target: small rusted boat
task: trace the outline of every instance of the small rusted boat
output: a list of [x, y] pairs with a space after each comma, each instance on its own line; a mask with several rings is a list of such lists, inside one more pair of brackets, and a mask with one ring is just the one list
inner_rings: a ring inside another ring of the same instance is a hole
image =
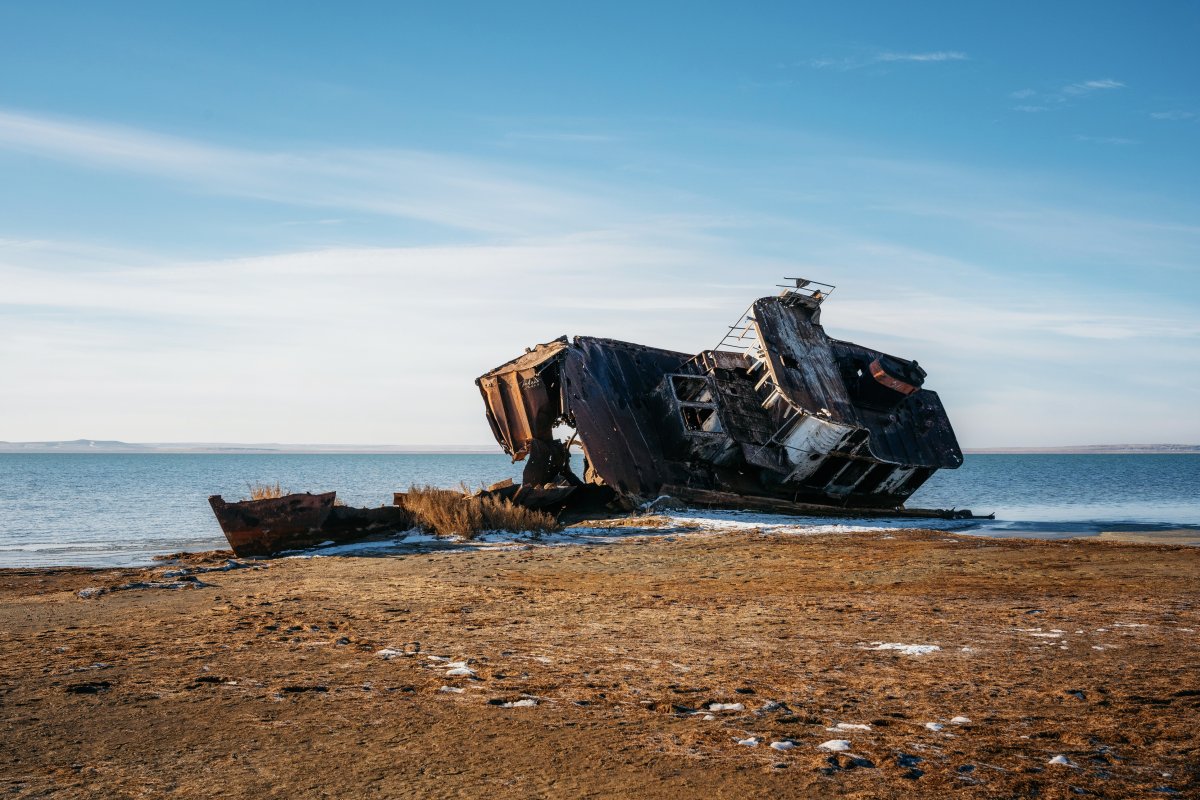
[[318, 494], [289, 494], [281, 497], [228, 503], [219, 495], [209, 497], [210, 505], [233, 551], [239, 556], [266, 556], [289, 550], [304, 549], [327, 541], [341, 543], [361, 538], [373, 532], [404, 529], [411, 526], [411, 515], [401, 507], [358, 508], [336, 505], [336, 491]]

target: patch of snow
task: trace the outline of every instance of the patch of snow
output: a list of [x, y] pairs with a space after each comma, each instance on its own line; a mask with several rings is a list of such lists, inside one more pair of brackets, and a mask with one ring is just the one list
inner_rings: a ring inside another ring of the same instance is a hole
[[712, 714], [704, 714], [702, 718], [705, 721], [712, 721], [716, 719], [716, 717]]
[[1048, 764], [1055, 765], [1067, 766], [1071, 767], [1076, 766], [1065, 756], [1060, 754], [1055, 756], [1048, 761]]
[[846, 731], [851, 730], [855, 730], [870, 731], [872, 727], [868, 724], [852, 723], [837, 723], [834, 727], [828, 730]]
[[929, 730], [935, 732], [942, 731], [946, 727], [942, 724], [937, 722], [928, 722], [924, 723], [924, 727]]
[[[912, 528], [914, 524], [911, 519], [847, 518], [831, 525], [828, 517], [812, 517], [783, 515], [746, 511], [689, 509], [686, 514], [669, 514], [667, 518], [677, 525], [705, 529], [757, 531], [763, 534], [792, 534], [807, 535], [837, 533], [887, 532]], [[920, 528], [942, 530], [965, 529], [972, 527], [970, 520], [931, 520], [921, 520]]]
[[437, 691], [444, 693], [464, 693], [465, 689], [459, 687], [455, 687], [444, 685]]
[[402, 652], [404, 651], [393, 648], [386, 648], [376, 651], [375, 655], [385, 660], [389, 660], [406, 655]]
[[778, 751], [785, 751], [793, 749], [797, 746], [794, 742], [786, 740], [772, 742], [770, 745], [771, 748]]
[[1056, 632], [1036, 633], [1036, 632], [1029, 635], [1033, 637], [1046, 638], [1060, 638], [1063, 634], [1060, 632]]
[[1137, 628], [1144, 627], [1149, 627], [1149, 625], [1144, 623], [1114, 623], [1113, 627]]
[[950, 721], [952, 724], [959, 725], [968, 724], [972, 721], [967, 717], [962, 715], [953, 717]]
[[708, 707], [709, 711], [717, 712], [720, 711], [725, 711], [740, 712], [745, 710], [744, 704], [740, 703], [711, 703]]
[[848, 740], [837, 739], [833, 740], [829, 740], [817, 746], [817, 749], [828, 752], [842, 752], [847, 751], [851, 748], [851, 744]]
[[940, 646], [931, 645], [894, 643], [873, 642], [873, 647], [865, 648], [871, 650], [888, 651], [886, 650], [896, 651], [904, 655], [923, 655], [942, 650]]
[[427, 655], [428, 660], [436, 662], [448, 662], [451, 660], [447, 657], [434, 655]]
[[758, 745], [760, 741], [757, 737], [750, 737], [749, 738], [738, 740], [736, 740], [736, 743], [743, 746], [754, 747]]
[[526, 698], [516, 701], [503, 703], [500, 707], [507, 708], [526, 708], [538, 706], [537, 700], [532, 698]]
[[444, 674], [448, 677], [470, 677], [475, 676], [476, 672], [465, 666], [463, 667], [458, 667], [450, 669]]

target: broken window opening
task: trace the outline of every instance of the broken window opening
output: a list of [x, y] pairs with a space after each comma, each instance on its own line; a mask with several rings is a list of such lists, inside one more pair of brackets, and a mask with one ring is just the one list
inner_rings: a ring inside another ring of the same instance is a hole
[[722, 429], [714, 407], [688, 405], [679, 407], [685, 429], [698, 432], [721, 433]]
[[671, 375], [671, 383], [676, 399], [682, 402], [705, 403], [710, 403], [714, 401], [714, 395], [707, 378], [698, 376]]

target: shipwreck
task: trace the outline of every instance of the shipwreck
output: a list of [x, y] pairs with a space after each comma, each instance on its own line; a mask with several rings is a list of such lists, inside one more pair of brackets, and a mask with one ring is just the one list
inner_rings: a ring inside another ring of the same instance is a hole
[[[521, 485], [496, 487], [517, 501], [571, 510], [575, 494], [590, 508], [607, 492], [612, 503], [630, 511], [667, 496], [687, 505], [753, 509], [806, 514], [971, 517], [969, 510], [906, 509], [905, 501], [937, 470], [958, 468], [964, 459], [938, 394], [924, 387], [926, 373], [917, 362], [828, 336], [820, 321], [822, 306], [835, 287], [808, 279], [792, 279], [779, 295], [757, 298], [711, 349], [692, 354], [604, 338], [564, 336], [535, 347], [477, 379], [494, 437], [514, 461], [526, 460]], [[582, 476], [571, 470], [570, 448], [583, 451]]]
[[[675, 505], [756, 510], [804, 515], [971, 519], [970, 510], [909, 508], [904, 503], [936, 470], [958, 468], [964, 459], [939, 395], [924, 386], [927, 373], [914, 361], [828, 336], [820, 322], [822, 306], [836, 287], [808, 279], [790, 279], [780, 294], [756, 299], [711, 349], [691, 354], [605, 338], [564, 336], [534, 347], [476, 379], [494, 437], [514, 462], [525, 461], [520, 484], [507, 479], [475, 494], [550, 513], [563, 522]], [[398, 491], [390, 508], [358, 509], [335, 505], [335, 494], [302, 494], [232, 503], [214, 495], [209, 502], [237, 555], [265, 555], [327, 541], [341, 542], [414, 523]], [[572, 468], [572, 450], [582, 454], [582, 469]]]

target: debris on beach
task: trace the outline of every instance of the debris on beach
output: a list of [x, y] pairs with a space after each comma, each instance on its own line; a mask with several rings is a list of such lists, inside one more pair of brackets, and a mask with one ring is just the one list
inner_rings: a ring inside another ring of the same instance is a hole
[[217, 494], [209, 498], [209, 503], [234, 553], [240, 557], [273, 555], [282, 551], [316, 546], [326, 542], [335, 544], [357, 539], [374, 532], [411, 528], [411, 515], [403, 507], [355, 508], [336, 504], [336, 491], [319, 494], [294, 494], [230, 503]]
[[[687, 506], [826, 516], [973, 519], [970, 510], [906, 508], [904, 502], [938, 470], [959, 468], [964, 458], [938, 394], [924, 387], [926, 372], [917, 362], [828, 336], [819, 320], [823, 304], [835, 286], [796, 277], [778, 295], [757, 298], [711, 349], [691, 354], [605, 338], [564, 336], [536, 347], [476, 379], [495, 440], [514, 461], [525, 461], [520, 483], [507, 479], [475, 492], [416, 487], [394, 495], [392, 507], [354, 508], [336, 504], [334, 492], [283, 495], [278, 483], [233, 504], [214, 494], [209, 502], [233, 550], [238, 556], [269, 556], [286, 550], [347, 542], [373, 533], [418, 527], [438, 535], [473, 535], [488, 530], [557, 531], [557, 525], [625, 513], [648, 513]], [[571, 468], [571, 447], [583, 451], [581, 476]], [[565, 442], [556, 437], [564, 426], [573, 430]]]
[[82, 599], [94, 599], [113, 592], [131, 590], [164, 589], [171, 590], [207, 588], [213, 586], [191, 575], [187, 575], [175, 580], [160, 581], [162, 580], [135, 581], [104, 587], [88, 587], [81, 590], [76, 594]]

